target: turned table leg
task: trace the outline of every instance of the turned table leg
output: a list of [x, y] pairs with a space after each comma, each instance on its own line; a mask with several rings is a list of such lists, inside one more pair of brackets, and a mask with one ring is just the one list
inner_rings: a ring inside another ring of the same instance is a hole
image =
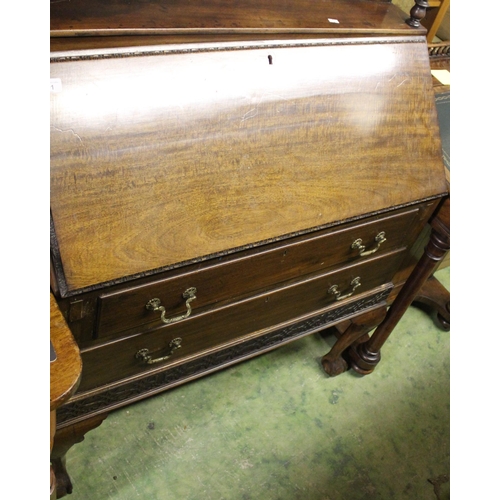
[[450, 248], [450, 201], [448, 197], [440, 207], [431, 222], [431, 235], [423, 254], [410, 276], [389, 309], [385, 318], [372, 335], [366, 342], [355, 345], [349, 351], [352, 368], [360, 374], [368, 374], [372, 372], [380, 360], [380, 351], [383, 345], [403, 315], [419, 293], [423, 285]]
[[324, 369], [327, 374], [331, 376], [335, 376], [341, 374], [349, 369], [349, 365], [342, 355], [346, 349], [354, 344], [368, 332], [376, 327], [383, 319], [386, 313], [386, 304], [366, 312], [353, 319], [349, 327], [339, 337], [328, 354], [324, 355], [321, 361]]
[[405, 21], [410, 26], [417, 28], [421, 27], [421, 20], [425, 18], [426, 12], [429, 7], [428, 0], [415, 0], [415, 4], [410, 11], [410, 18]]

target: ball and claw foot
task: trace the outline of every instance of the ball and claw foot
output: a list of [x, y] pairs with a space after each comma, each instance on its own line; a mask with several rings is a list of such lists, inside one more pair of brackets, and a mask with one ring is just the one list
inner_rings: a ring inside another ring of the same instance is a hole
[[61, 498], [67, 495], [72, 493], [73, 487], [71, 480], [64, 464], [64, 460], [60, 459], [53, 459], [52, 464], [54, 471], [56, 479], [56, 488], [57, 494], [56, 498]]

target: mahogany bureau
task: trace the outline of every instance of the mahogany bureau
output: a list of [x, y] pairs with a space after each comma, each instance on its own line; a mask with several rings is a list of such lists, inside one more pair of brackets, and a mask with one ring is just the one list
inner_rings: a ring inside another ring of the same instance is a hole
[[348, 349], [367, 340], [367, 333], [378, 325], [414, 266], [413, 250], [426, 224], [448, 193], [441, 155], [441, 147], [424, 29], [406, 24], [407, 15], [387, 1], [280, 2], [276, 1], [124, 1], [75, 0], [51, 4], [51, 289], [80, 349], [84, 368], [79, 389], [58, 411], [58, 434], [85, 432], [113, 410], [336, 324], [340, 339], [323, 359], [323, 368], [333, 376], [351, 367], [364, 371], [349, 359]]

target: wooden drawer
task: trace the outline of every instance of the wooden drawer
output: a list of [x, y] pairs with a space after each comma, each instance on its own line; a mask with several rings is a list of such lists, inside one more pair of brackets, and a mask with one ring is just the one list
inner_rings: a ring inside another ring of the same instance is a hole
[[246, 295], [292, 279], [350, 262], [365, 260], [368, 256], [360, 255], [360, 250], [352, 247], [354, 240], [361, 239], [368, 253], [377, 249], [376, 236], [385, 232], [385, 240], [377, 251], [381, 254], [405, 246], [409, 235], [406, 228], [411, 226], [420, 208], [414, 207], [403, 212], [370, 219], [362, 223], [357, 223], [309, 238], [282, 245], [254, 255], [248, 255], [203, 269], [110, 293], [99, 296], [99, 318], [95, 336], [99, 339], [115, 337], [122, 332], [148, 324], [161, 326], [160, 313], [146, 309], [146, 305], [152, 298], [158, 298], [167, 311], [165, 317], [177, 317], [186, 311], [184, 292], [191, 287], [197, 288], [196, 299], [190, 304], [195, 314], [214, 304]]
[[[200, 313], [174, 324], [162, 326], [118, 340], [108, 342], [82, 351], [83, 375], [79, 390], [84, 391], [158, 368], [184, 362], [188, 359], [222, 348], [230, 343], [240, 342], [252, 336], [261, 336], [267, 329], [312, 313], [344, 304], [347, 300], [355, 300], [362, 294], [390, 281], [405, 254], [404, 250], [396, 250], [391, 252], [317, 276], [309, 277], [298, 283], [293, 283], [271, 291], [212, 310]], [[148, 349], [148, 354], [153, 358], [164, 357], [170, 351], [169, 344], [176, 338], [182, 338], [181, 348], [176, 350], [170, 358], [160, 363], [148, 365], [136, 358], [136, 353], [142, 349]], [[335, 294], [329, 292], [332, 286], [337, 285], [342, 297], [353, 290], [353, 279], [360, 277], [360, 283], [351, 297], [336, 300]]]

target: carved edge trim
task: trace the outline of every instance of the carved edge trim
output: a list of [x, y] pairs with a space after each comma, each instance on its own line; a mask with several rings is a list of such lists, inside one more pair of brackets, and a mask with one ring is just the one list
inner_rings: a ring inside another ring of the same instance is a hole
[[446, 195], [446, 193], [442, 193], [412, 202], [398, 205], [342, 220], [287, 234], [277, 237], [252, 243], [239, 247], [222, 251], [181, 262], [131, 275], [73, 290], [69, 290], [64, 279], [64, 273], [60, 256], [58, 256], [61, 273], [59, 276], [59, 268], [55, 268], [56, 274], [58, 281], [63, 280], [64, 288], [64, 293], [61, 286], [61, 298], [67, 298], [77, 296], [86, 293], [100, 290], [110, 286], [126, 283], [136, 279], [144, 278], [172, 270], [218, 258], [234, 254], [241, 251], [245, 251], [304, 235], [317, 231], [333, 228], [341, 225], [376, 216], [436, 200]]
[[68, 289], [65, 277], [64, 269], [62, 263], [53, 219], [51, 211], [50, 214], [50, 257], [52, 262], [54, 274], [57, 283], [58, 289], [58, 293], [62, 298], [68, 293]]
[[89, 53], [86, 51], [81, 51], [56, 55], [53, 52], [50, 58], [50, 62], [57, 63], [72, 61], [79, 61], [103, 59], [137, 57], [163, 55], [237, 51], [250, 50], [307, 47], [341, 46], [354, 45], [370, 45], [412, 43], [427, 43], [424, 36], [413, 37], [399, 37], [384, 39], [377, 38], [369, 39], [350, 39], [314, 41], [299, 41], [288, 43], [283, 42], [259, 43], [254, 42], [240, 45], [226, 45], [186, 47], [180, 48], [170, 48], [164, 47], [160, 49], [156, 49], [127, 51], [128, 49], [121, 51], [114, 49], [109, 52], [104, 50], [99, 53]]
[[451, 55], [450, 50], [450, 42], [442, 42], [444, 43], [430, 44], [428, 45], [428, 49], [429, 57], [433, 59], [441, 58], [444, 59], [450, 59]]
[[267, 351], [271, 350], [291, 341], [325, 328], [360, 311], [383, 303], [393, 288], [392, 282], [376, 293], [362, 299], [297, 322], [291, 325], [277, 329], [260, 337], [252, 339], [153, 375], [112, 388], [102, 393], [96, 394], [64, 405], [57, 410], [58, 428], [67, 426], [99, 414], [110, 411], [168, 389], [222, 368]]

